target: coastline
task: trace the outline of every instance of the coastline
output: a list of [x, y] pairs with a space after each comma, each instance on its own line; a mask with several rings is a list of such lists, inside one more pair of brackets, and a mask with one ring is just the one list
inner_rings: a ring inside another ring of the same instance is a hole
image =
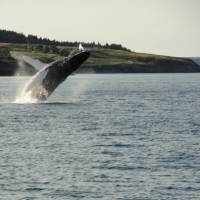
[[[122, 50], [118, 50], [99, 48], [93, 48], [91, 58], [78, 69], [76, 73], [142, 73], [199, 73], [200, 71], [199, 58], [189, 58], [173, 57], [160, 55], [141, 53], [133, 52]], [[47, 47], [51, 50], [47, 53], [37, 49], [38, 44], [32, 44], [28, 46], [25, 44], [0, 43], [0, 76], [11, 76], [18, 75], [32, 75], [38, 71], [25, 62], [21, 63], [11, 57], [10, 51], [16, 51], [29, 56], [35, 59], [37, 59], [45, 63], [49, 63], [64, 57], [68, 55], [69, 47], [57, 47], [58, 52], [53, 52], [49, 46]]]

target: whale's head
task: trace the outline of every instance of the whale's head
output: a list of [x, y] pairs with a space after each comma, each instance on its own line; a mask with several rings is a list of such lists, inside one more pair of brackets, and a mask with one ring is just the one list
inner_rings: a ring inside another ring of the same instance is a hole
[[91, 52], [90, 49], [84, 49], [81, 45], [81, 49], [80, 47], [77, 49], [76, 49], [70, 53], [70, 54], [66, 59], [67, 62], [70, 67], [71, 70], [73, 71], [77, 69], [83, 62], [87, 60], [90, 55]]
[[70, 57], [69, 62], [72, 66], [76, 66], [75, 67], [80, 65], [86, 60], [87, 60], [90, 55], [90, 51], [88, 50], [78, 50], [73, 53], [72, 54]]

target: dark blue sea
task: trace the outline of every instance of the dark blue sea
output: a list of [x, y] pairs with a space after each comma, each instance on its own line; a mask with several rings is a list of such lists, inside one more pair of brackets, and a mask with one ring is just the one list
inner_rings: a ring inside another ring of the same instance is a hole
[[45, 200], [92, 200], [96, 199], [107, 200], [200, 200], [200, 74], [137, 74], [99, 75], [87, 74], [70, 76], [52, 95], [46, 102], [31, 103], [24, 101], [16, 101], [16, 100], [29, 77], [0, 77], [0, 200], [34, 200], [38, 199]]

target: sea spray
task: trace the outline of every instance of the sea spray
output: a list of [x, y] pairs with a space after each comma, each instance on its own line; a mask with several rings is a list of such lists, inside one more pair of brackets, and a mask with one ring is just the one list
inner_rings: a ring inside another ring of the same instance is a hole
[[41, 82], [46, 75], [47, 73], [48, 72], [44, 71], [43, 72], [39, 74], [39, 77], [38, 74], [40, 72], [37, 73], [33, 76], [29, 78], [29, 80], [25, 83], [23, 87], [21, 87], [21, 90], [16, 97], [16, 98], [15, 102], [18, 103], [35, 103], [39, 102], [39, 100], [33, 97], [32, 92], [32, 90], [28, 90], [28, 88], [35, 78], [37, 75], [38, 79], [38, 82]]
[[92, 79], [88, 78], [89, 77], [85, 78], [84, 75], [76, 75], [73, 77], [77, 77], [77, 79], [73, 80], [73, 86], [69, 88], [69, 92], [68, 90], [69, 95], [67, 97], [67, 101], [76, 103], [80, 101], [81, 100], [81, 96], [84, 95], [91, 85], [92, 83]]
[[[13, 103], [22, 103], [20, 104], [29, 103], [37, 103], [38, 101], [38, 100], [33, 98], [31, 94], [31, 90], [30, 92], [26, 92], [27, 85], [29, 84], [29, 83], [33, 78], [34, 77], [30, 77], [27, 81], [20, 84], [19, 84], [18, 88], [19, 88], [17, 92], [16, 97]], [[12, 51], [10, 51], [10, 55], [15, 59], [17, 60], [19, 67], [17, 71], [15, 72], [15, 76], [22, 75], [25, 70], [25, 66], [23, 60], [23, 59], [27, 59], [29, 58], [25, 56], [20, 53]]]
[[17, 95], [15, 101], [13, 103], [23, 104], [30, 103], [36, 103], [40, 102], [36, 99], [32, 97], [31, 92], [32, 91], [25, 93], [22, 92], [21, 94]]

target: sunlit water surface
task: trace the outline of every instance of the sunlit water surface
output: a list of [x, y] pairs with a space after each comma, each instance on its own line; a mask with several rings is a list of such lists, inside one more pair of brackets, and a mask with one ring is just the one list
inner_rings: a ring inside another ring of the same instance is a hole
[[45, 103], [32, 103], [20, 102], [16, 103], [16, 99], [28, 78], [0, 78], [0, 200], [38, 199], [71, 200], [80, 199], [87, 200], [102, 199], [109, 200], [113, 199], [124, 200], [166, 200], [173, 199], [190, 200], [199, 200], [200, 196], [200, 74], [145, 74], [121, 75], [75, 75], [67, 79]]

